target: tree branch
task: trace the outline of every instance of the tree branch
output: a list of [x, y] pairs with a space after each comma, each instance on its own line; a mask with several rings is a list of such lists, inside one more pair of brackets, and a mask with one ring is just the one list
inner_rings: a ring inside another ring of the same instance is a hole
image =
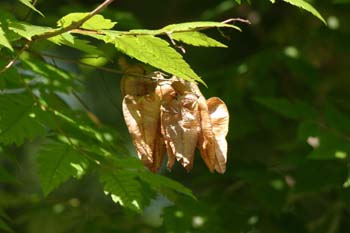
[[83, 24], [106, 7], [114, 1], [115, 0], [105, 0], [105, 1], [92, 11], [86, 16], [80, 20], [64, 28], [54, 31], [45, 33], [45, 34], [40, 35], [33, 37], [33, 40], [38, 41], [38, 40], [47, 39], [64, 33], [70, 31], [74, 29], [77, 29]]
[[34, 36], [31, 40], [26, 43], [13, 59], [10, 60], [5, 67], [4, 67], [0, 70], [0, 74], [4, 72], [13, 66], [19, 57], [25, 50], [29, 48], [32, 43], [36, 41], [50, 38], [78, 28], [83, 24], [110, 4], [115, 0], [106, 0], [93, 10], [86, 16], [80, 20], [66, 27], [53, 31], [45, 33], [41, 35]]

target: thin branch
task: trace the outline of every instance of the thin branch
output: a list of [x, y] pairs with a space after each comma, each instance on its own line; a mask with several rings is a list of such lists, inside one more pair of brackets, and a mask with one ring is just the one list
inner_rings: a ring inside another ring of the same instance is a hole
[[240, 22], [248, 24], [250, 24], [252, 23], [248, 20], [240, 18], [232, 18], [222, 21], [222, 23], [226, 23], [227, 25], [227, 23], [236, 22]]
[[15, 56], [15, 57], [10, 60], [6, 65], [7, 66], [3, 67], [0, 71], [0, 74], [4, 72], [13, 66], [19, 57], [25, 50], [29, 48], [32, 42], [33, 41], [28, 41]]
[[166, 33], [166, 34], [173, 45], [173, 46], [177, 48], [184, 54], [186, 53], [186, 51], [184, 47], [182, 46], [177, 45], [175, 41], [173, 39], [171, 35], [171, 33]]
[[32, 40], [39, 41], [37, 40], [47, 39], [64, 33], [70, 31], [74, 29], [77, 29], [83, 24], [106, 7], [114, 1], [115, 0], [105, 0], [105, 1], [92, 11], [86, 16], [80, 20], [68, 26], [61, 29], [45, 33], [41, 35], [35, 36], [34, 36]]
[[[173, 33], [192, 32], [201, 31], [212, 28], [214, 27], [200, 27], [198, 28], [193, 28], [180, 30], [172, 31], [167, 31], [155, 30], [155, 32], [149, 33], [136, 32], [124, 31], [116, 31], [122, 35], [135, 36], [150, 35], [157, 36], [164, 35], [168, 36]], [[104, 31], [100, 31], [85, 29], [80, 29], [82, 28], [78, 29], [75, 29], [71, 30], [71, 33], [83, 34], [87, 35], [91, 34], [96, 35], [105, 35]], [[240, 18], [231, 18], [220, 22], [223, 23], [228, 24], [232, 22], [240, 22], [250, 24], [252, 23], [248, 20]], [[240, 31], [242, 31], [237, 27], [236, 29]]]
[[45, 33], [41, 35], [33, 36], [30, 41], [27, 41], [26, 43], [12, 60], [9, 61], [5, 67], [0, 70], [0, 74], [4, 72], [13, 66], [21, 54], [27, 49], [28, 49], [33, 42], [41, 40], [50, 38], [78, 28], [87, 21], [106, 7], [114, 1], [115, 0], [105, 0], [105, 1], [93, 10], [90, 13], [80, 20], [66, 27], [60, 29]]

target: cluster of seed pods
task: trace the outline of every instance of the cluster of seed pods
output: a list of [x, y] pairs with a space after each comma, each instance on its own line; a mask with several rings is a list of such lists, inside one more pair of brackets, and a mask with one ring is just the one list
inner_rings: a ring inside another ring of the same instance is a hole
[[125, 121], [139, 157], [145, 166], [154, 172], [158, 171], [163, 161], [166, 153], [168, 157], [167, 162], [167, 166], [170, 171], [176, 160], [189, 172], [193, 166], [195, 149], [198, 148], [202, 158], [211, 172], [224, 173], [226, 169], [227, 153], [227, 147], [226, 136], [228, 132], [229, 114], [225, 103], [217, 97], [213, 97], [206, 100], [200, 91], [196, 83], [183, 80], [177, 77], [165, 78], [160, 72], [155, 72], [145, 77], [142, 75], [136, 75], [143, 72], [142, 68], [134, 67], [131, 72], [127, 72], [123, 77], [121, 83], [123, 99], [123, 112]]

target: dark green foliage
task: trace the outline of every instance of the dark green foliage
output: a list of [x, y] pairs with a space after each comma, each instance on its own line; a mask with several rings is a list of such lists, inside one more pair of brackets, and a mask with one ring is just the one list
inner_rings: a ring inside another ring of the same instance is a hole
[[[13, 59], [12, 67], [0, 72], [0, 232], [56, 233], [75, 232], [166, 232], [301, 233], [348, 233], [350, 228], [350, 104], [349, 57], [350, 52], [349, 15], [349, 1], [264, 0], [179, 1], [117, 1], [81, 25], [80, 29], [46, 38], [47, 34], [68, 27], [84, 17], [102, 1], [42, 1], [21, 0], [0, 2], [0, 71]], [[147, 72], [158, 70], [193, 81], [207, 83], [208, 89], [199, 84], [205, 97], [217, 96], [226, 101], [230, 114], [229, 146], [227, 172], [223, 175], [211, 174], [197, 154], [192, 172], [188, 174], [178, 165], [170, 172], [163, 166], [158, 174], [150, 173], [136, 157], [121, 111], [120, 79], [123, 73], [117, 62], [124, 55], [132, 58], [129, 63], [144, 62]], [[251, 26], [235, 20], [233, 24], [219, 23], [233, 16], [251, 20]]]

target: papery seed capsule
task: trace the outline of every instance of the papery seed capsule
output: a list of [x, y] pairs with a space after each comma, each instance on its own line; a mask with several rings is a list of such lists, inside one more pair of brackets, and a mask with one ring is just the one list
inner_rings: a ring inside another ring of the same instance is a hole
[[190, 89], [186, 88], [182, 85], [183, 90], [179, 91], [175, 90], [173, 84], [178, 79], [172, 78], [171, 80], [160, 83], [158, 89], [157, 93], [159, 93], [162, 99], [161, 103], [161, 114], [162, 134], [163, 134], [169, 157], [168, 162], [168, 166], [169, 170], [173, 165], [175, 157], [187, 171], [191, 170], [193, 165], [194, 153], [197, 143], [199, 131], [199, 115], [197, 101], [197, 96], [190, 92]]
[[[154, 172], [159, 170], [164, 157], [165, 149], [164, 140], [161, 134], [160, 121], [160, 98], [155, 93], [156, 82], [153, 80], [138, 76], [132, 75], [128, 72], [122, 79], [121, 85], [124, 98], [123, 101], [123, 110], [124, 118], [136, 149], [138, 156], [142, 161], [144, 165]], [[143, 71], [135, 67], [131, 71], [137, 73]]]
[[214, 167], [216, 171], [220, 173], [224, 173], [226, 169], [227, 153], [227, 145], [226, 136], [228, 132], [229, 120], [229, 115], [228, 110], [224, 102], [220, 98], [216, 97], [213, 97], [207, 100], [208, 110], [210, 117], [213, 132], [215, 136], [215, 148], [216, 162]]

